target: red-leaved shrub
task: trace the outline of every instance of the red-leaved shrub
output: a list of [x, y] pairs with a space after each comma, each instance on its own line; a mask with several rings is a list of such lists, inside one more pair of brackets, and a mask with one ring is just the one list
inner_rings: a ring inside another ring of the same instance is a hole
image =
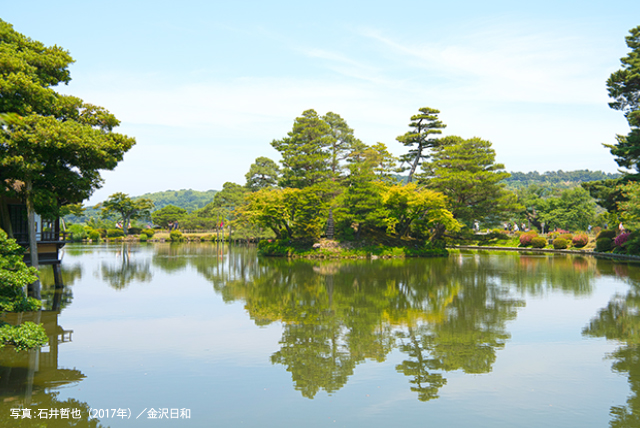
[[575, 235], [572, 240], [573, 246], [577, 248], [581, 248], [587, 245], [589, 241], [589, 239], [588, 235], [584, 233], [580, 233], [580, 234]]

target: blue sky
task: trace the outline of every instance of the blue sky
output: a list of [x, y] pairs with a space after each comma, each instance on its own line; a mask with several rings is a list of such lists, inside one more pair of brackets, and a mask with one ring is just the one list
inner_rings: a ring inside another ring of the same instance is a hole
[[409, 118], [424, 106], [440, 109], [446, 135], [477, 136], [492, 142], [498, 158], [510, 172], [588, 169], [615, 172], [618, 166], [602, 143], [614, 144], [616, 134], [629, 132], [624, 116], [608, 107], [605, 81], [628, 50], [624, 39], [630, 29], [640, 24], [640, 4], [637, 0], [512, 2], [348, 1], [299, 2], [283, 1], [64, 1], [0, 1], [0, 18], [14, 25], [15, 30], [48, 45], [58, 44], [68, 50], [77, 62], [71, 66], [72, 83], [58, 89], [109, 109], [123, 122], [118, 131], [136, 137], [137, 143], [116, 170], [104, 173], [105, 185], [90, 199], [93, 204], [120, 190], [131, 195], [170, 189], [220, 189], [226, 180], [243, 184], [250, 165], [258, 156], [280, 158], [269, 142], [286, 136], [295, 118], [311, 107], [321, 114], [332, 111], [341, 115], [366, 144], [384, 143], [398, 156], [405, 150], [394, 138], [408, 131]]

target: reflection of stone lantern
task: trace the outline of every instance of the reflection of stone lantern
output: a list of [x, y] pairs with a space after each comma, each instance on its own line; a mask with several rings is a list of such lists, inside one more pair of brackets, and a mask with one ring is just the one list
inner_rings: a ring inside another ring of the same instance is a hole
[[329, 216], [327, 221], [326, 236], [329, 240], [334, 238], [334, 222], [332, 212], [332, 208], [330, 208], [329, 212]]

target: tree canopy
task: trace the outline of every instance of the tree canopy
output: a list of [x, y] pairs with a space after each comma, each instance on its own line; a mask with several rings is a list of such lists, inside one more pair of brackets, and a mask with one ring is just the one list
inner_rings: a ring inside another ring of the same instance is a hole
[[616, 145], [607, 145], [619, 166], [630, 169], [635, 170], [634, 181], [638, 180], [640, 173], [640, 25], [630, 30], [630, 35], [626, 37], [626, 44], [631, 51], [620, 60], [622, 67], [611, 75], [607, 81], [608, 94], [613, 101], [609, 103], [609, 107], [623, 112], [631, 130], [626, 136], [618, 135]]

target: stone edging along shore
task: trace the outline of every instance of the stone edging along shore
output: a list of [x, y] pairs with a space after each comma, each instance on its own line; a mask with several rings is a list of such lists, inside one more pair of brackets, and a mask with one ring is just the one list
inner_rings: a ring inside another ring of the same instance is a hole
[[604, 253], [586, 250], [566, 250], [544, 249], [536, 249], [528, 247], [504, 247], [482, 246], [454, 246], [447, 248], [454, 249], [483, 250], [498, 251], [506, 251], [529, 252], [560, 254], [583, 255], [619, 260], [640, 261], [640, 256], [625, 255], [610, 253]]

